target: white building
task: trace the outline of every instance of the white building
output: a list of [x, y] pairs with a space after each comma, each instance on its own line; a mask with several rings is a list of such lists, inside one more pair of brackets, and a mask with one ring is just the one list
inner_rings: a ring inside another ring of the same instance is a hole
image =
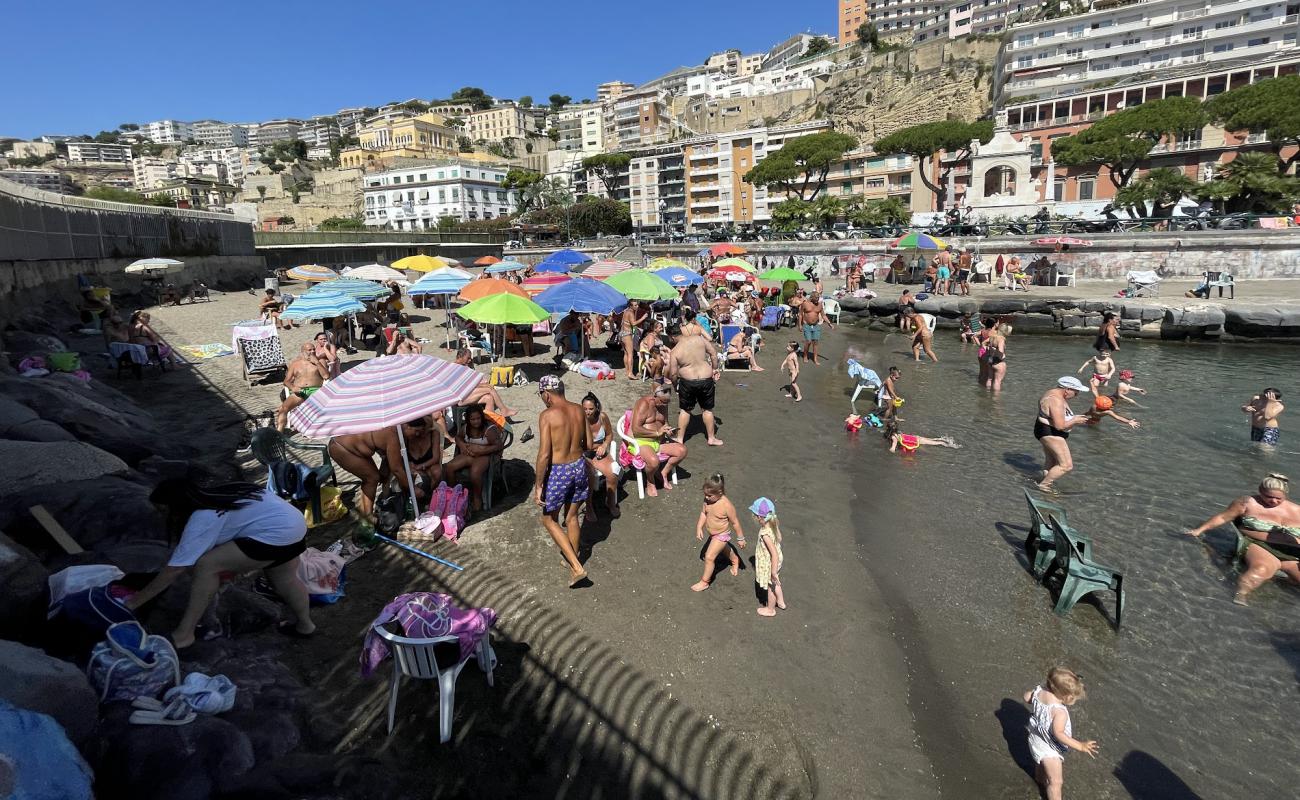
[[366, 225], [401, 230], [424, 230], [436, 228], [440, 218], [449, 216], [461, 221], [506, 217], [516, 212], [517, 191], [501, 188], [509, 167], [454, 159], [447, 159], [366, 175], [364, 181], [364, 220]]
[[130, 145], [92, 142], [67, 142], [68, 163], [101, 163], [129, 165], [133, 157]]
[[132, 163], [135, 190], [141, 192], [159, 187], [175, 180], [178, 176], [178, 162], [158, 157], [147, 157], [135, 158]]
[[338, 125], [339, 129], [341, 135], [355, 135], [365, 118], [366, 108], [345, 108], [337, 111], [334, 116]]
[[822, 38], [832, 43], [836, 43], [836, 37], [832, 35], [820, 35], [809, 33], [799, 33], [776, 45], [765, 54], [761, 66], [761, 70], [780, 69], [803, 57], [813, 39]]
[[151, 122], [141, 127], [151, 141], [160, 144], [182, 144], [193, 137], [191, 123], [171, 119]]
[[552, 123], [559, 135], [556, 145], [557, 149], [564, 151], [592, 155], [603, 152], [604, 134], [603, 112], [600, 103], [568, 105], [555, 114]]
[[201, 120], [190, 124], [191, 136], [196, 142], [214, 147], [238, 147], [247, 146], [248, 142], [247, 130], [244, 126], [213, 120]]
[[289, 141], [297, 139], [303, 124], [301, 120], [293, 119], [278, 119], [261, 123], [258, 127], [258, 145], [268, 145], [280, 141]]
[[703, 96], [712, 99], [724, 99], [759, 96], [800, 89], [810, 90], [814, 88], [816, 78], [828, 76], [837, 69], [833, 60], [827, 58], [795, 63], [789, 66], [766, 70], [747, 76], [730, 76], [720, 73], [711, 73], [694, 77], [688, 82], [687, 97]]
[[178, 174], [187, 177], [198, 175], [205, 175], [215, 178], [223, 183], [240, 186], [245, 176], [244, 148], [235, 147], [211, 148], [191, 149], [180, 154], [178, 159], [181, 166], [178, 170]]
[[1300, 9], [1277, 0], [1148, 0], [1070, 16], [1012, 26], [1009, 40], [998, 55], [995, 103], [1002, 107], [1009, 99], [1042, 98], [1078, 93], [1091, 86], [1149, 73], [1153, 78], [1170, 69], [1198, 65], [1210, 71], [1216, 62], [1245, 59], [1264, 61], [1295, 49], [1300, 23]]
[[73, 184], [70, 177], [63, 173], [56, 170], [21, 168], [0, 169], [0, 178], [33, 188], [61, 194], [70, 194], [73, 190]]
[[330, 117], [317, 116], [305, 123], [298, 132], [297, 138], [307, 143], [309, 147], [329, 146], [330, 143], [340, 138], [340, 130], [336, 121]]
[[468, 136], [475, 141], [503, 141], [507, 139], [522, 139], [544, 133], [546, 110], [538, 108], [524, 109], [513, 103], [506, 103], [484, 110], [474, 112], [465, 117], [465, 129]]

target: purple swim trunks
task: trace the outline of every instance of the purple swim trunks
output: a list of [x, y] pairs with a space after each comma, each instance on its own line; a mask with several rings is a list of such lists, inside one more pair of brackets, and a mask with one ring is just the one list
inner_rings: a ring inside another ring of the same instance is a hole
[[555, 513], [567, 504], [574, 504], [586, 501], [589, 495], [589, 484], [586, 461], [582, 457], [570, 463], [551, 465], [544, 483], [543, 501], [545, 513], [550, 514]]

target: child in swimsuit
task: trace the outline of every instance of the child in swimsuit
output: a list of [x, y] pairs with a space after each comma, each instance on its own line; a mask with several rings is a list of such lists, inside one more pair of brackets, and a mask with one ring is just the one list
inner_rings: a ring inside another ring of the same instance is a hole
[[1098, 748], [1096, 740], [1082, 741], [1073, 738], [1068, 707], [1087, 696], [1080, 676], [1066, 668], [1056, 667], [1050, 671], [1044, 686], [1038, 686], [1024, 694], [1024, 701], [1031, 704], [1031, 716], [1027, 726], [1028, 742], [1031, 755], [1037, 766], [1035, 776], [1049, 800], [1061, 800], [1063, 785], [1063, 757], [1070, 749], [1085, 752], [1095, 758]]
[[1094, 397], [1100, 396], [1100, 388], [1106, 384], [1114, 374], [1117, 367], [1111, 358], [1109, 350], [1103, 349], [1095, 356], [1088, 359], [1076, 372], [1078, 374], [1091, 367], [1093, 372], [1089, 383]]
[[1141, 407], [1137, 402], [1128, 396], [1130, 392], [1136, 392], [1144, 396], [1147, 394], [1146, 390], [1131, 384], [1135, 375], [1131, 370], [1126, 370], [1119, 371], [1117, 387], [1111, 397], [1114, 402], [1121, 400], [1131, 403], [1136, 406]]
[[786, 606], [778, 573], [784, 564], [784, 559], [781, 547], [781, 534], [773, 501], [761, 496], [749, 507], [759, 528], [759, 545], [756, 549], [754, 565], [755, 569], [755, 580], [760, 589], [766, 592], [767, 597], [765, 606], [759, 607], [756, 612], [762, 617], [775, 617], [777, 609], [785, 610]]
[[785, 396], [793, 398], [797, 403], [803, 399], [797, 382], [799, 375], [799, 362], [800, 346], [798, 342], [792, 341], [787, 344], [787, 356], [781, 365], [781, 370], [790, 372], [790, 382], [781, 388], [787, 392]]
[[884, 438], [890, 442], [890, 452], [896, 452], [901, 448], [903, 453], [908, 454], [915, 453], [922, 445], [939, 446], [958, 449], [962, 446], [958, 444], [950, 437], [931, 438], [910, 434], [899, 433], [897, 424], [892, 420], [885, 425]]
[[734, 534], [741, 549], [747, 545], [734, 505], [725, 496], [725, 480], [719, 472], [704, 480], [703, 488], [704, 504], [697, 524], [696, 539], [704, 541], [706, 530], [709, 536], [709, 541], [703, 555], [704, 569], [702, 579], [691, 587], [696, 593], [710, 588], [716, 567], [715, 562], [724, 549], [728, 551], [731, 575], [738, 575], [740, 563], [737, 551], [729, 545]]

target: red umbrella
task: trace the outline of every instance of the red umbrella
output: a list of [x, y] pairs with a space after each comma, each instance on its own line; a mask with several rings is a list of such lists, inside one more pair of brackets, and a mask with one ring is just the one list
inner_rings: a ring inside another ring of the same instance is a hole
[[746, 249], [733, 243], [721, 243], [709, 247], [709, 253], [716, 257], [727, 255], [740, 255], [748, 253]]
[[722, 269], [714, 269], [707, 273], [707, 278], [714, 281], [736, 282], [749, 281], [753, 281], [754, 275], [739, 269], [733, 268], [724, 268]]
[[522, 287], [530, 296], [534, 296], [556, 285], [568, 282], [572, 279], [570, 275], [557, 273], [538, 273], [528, 278], [522, 283]]
[[1069, 236], [1048, 236], [1036, 239], [1031, 242], [1035, 245], [1057, 246], [1061, 245], [1080, 246], [1092, 246], [1091, 241]]

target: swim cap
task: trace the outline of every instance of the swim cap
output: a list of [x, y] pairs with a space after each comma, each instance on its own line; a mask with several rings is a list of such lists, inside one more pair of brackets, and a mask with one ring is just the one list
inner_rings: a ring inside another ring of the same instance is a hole
[[759, 518], [764, 520], [776, 514], [774, 503], [766, 497], [760, 497], [753, 502], [749, 508], [752, 513]]
[[1102, 411], [1110, 411], [1113, 407], [1113, 399], [1107, 396], [1100, 396], [1095, 401], [1094, 405], [1097, 410]]
[[1134, 376], [1134, 371], [1125, 369], [1119, 372], [1119, 379], [1123, 381], [1127, 381], [1131, 380]]

